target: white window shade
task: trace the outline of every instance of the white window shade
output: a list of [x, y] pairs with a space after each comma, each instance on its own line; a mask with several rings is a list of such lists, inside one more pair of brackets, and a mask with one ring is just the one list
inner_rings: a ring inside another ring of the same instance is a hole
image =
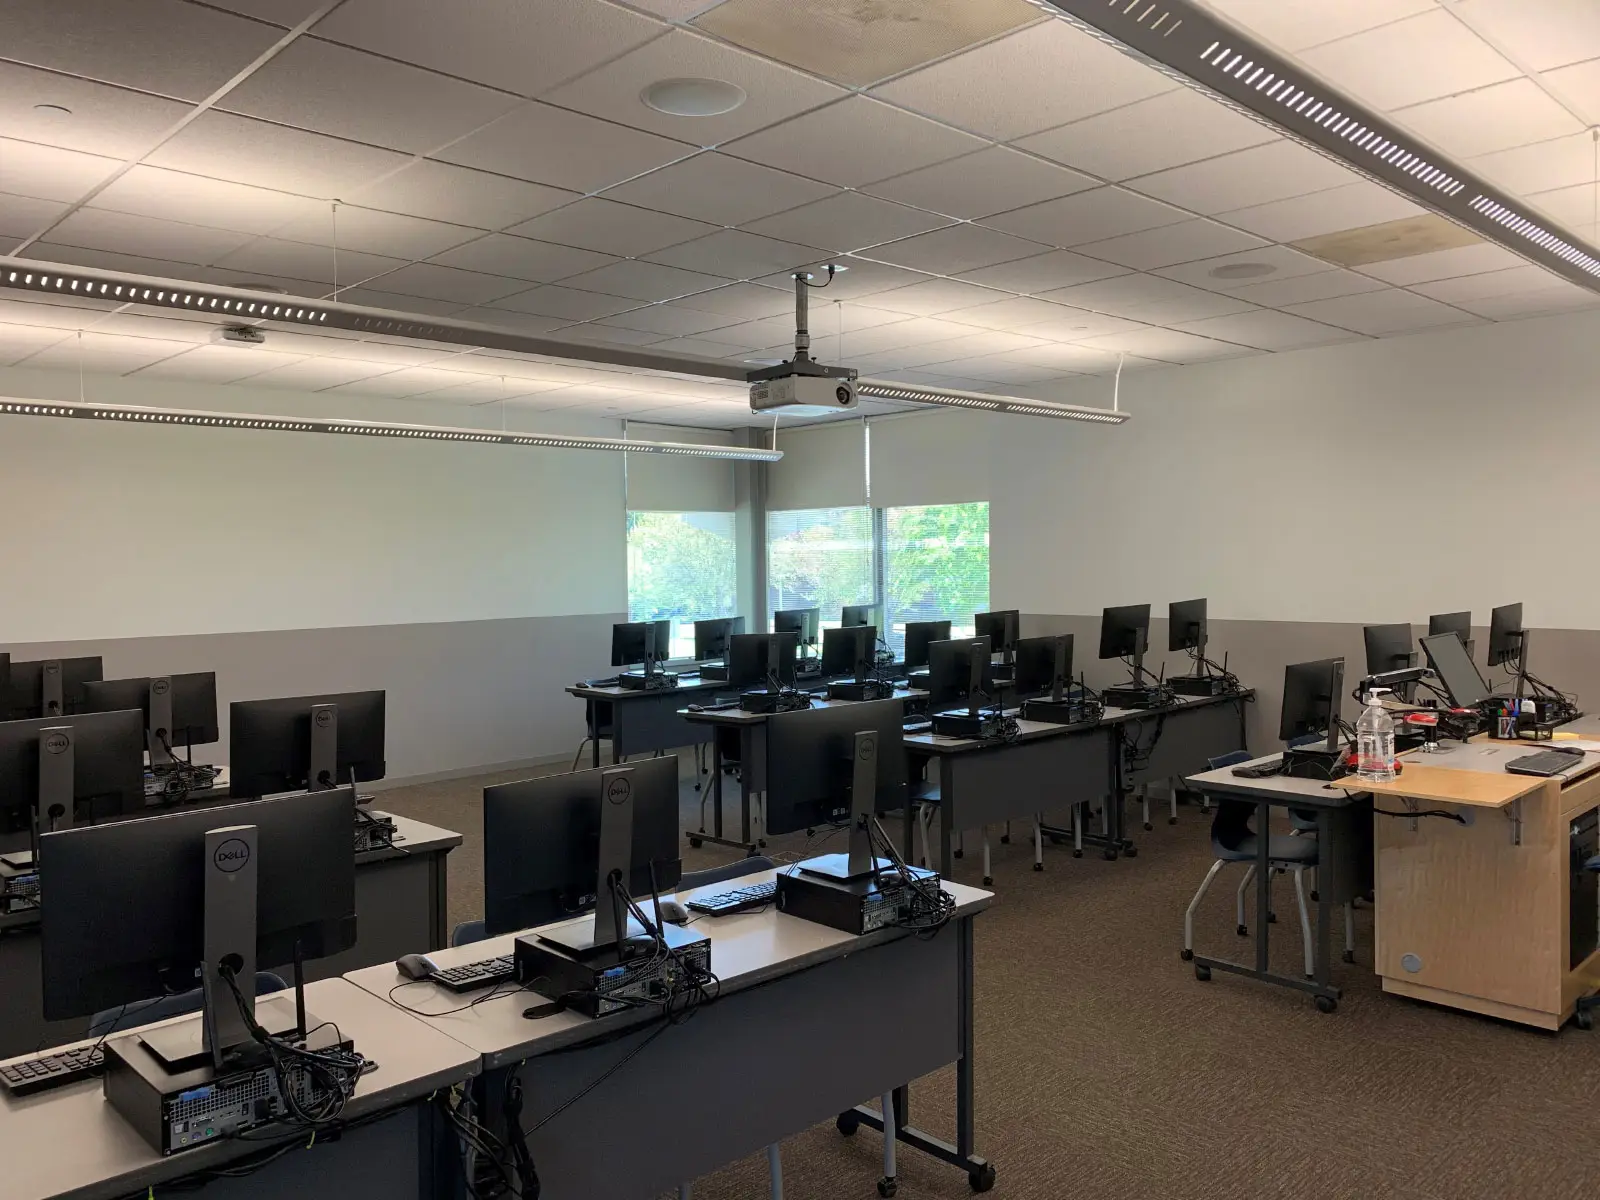
[[[702, 461], [691, 459], [666, 460], [668, 456], [649, 453], [631, 453], [626, 456], [627, 472], [627, 508], [631, 511], [683, 512], [732, 512], [735, 508], [734, 464], [726, 461]], [[626, 436], [631, 439], [715, 445], [733, 445], [735, 436], [729, 431], [647, 424], [629, 421], [626, 427]]]
[[871, 503], [878, 507], [955, 504], [989, 499], [990, 440], [999, 425], [1012, 437], [1026, 434], [1026, 424], [987, 415], [958, 412], [940, 412], [876, 418], [871, 421]]
[[857, 419], [791, 430], [778, 427], [777, 448], [783, 452], [783, 459], [769, 467], [767, 506], [771, 509], [820, 509], [863, 505], [867, 502], [865, 481], [864, 426]]

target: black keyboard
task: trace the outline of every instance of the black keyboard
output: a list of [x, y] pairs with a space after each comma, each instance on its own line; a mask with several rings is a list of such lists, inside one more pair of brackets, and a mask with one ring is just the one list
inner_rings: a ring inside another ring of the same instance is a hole
[[692, 911], [713, 916], [724, 916], [764, 907], [773, 903], [776, 893], [776, 884], [775, 880], [708, 896], [696, 897], [685, 905]]
[[1246, 778], [1265, 778], [1281, 774], [1283, 765], [1281, 756], [1272, 758], [1256, 763], [1242, 765], [1234, 767], [1231, 772], [1234, 776]]
[[915, 720], [904, 723], [903, 728], [903, 732], [907, 734], [914, 734], [928, 732], [932, 729], [932, 724], [931, 720]]
[[513, 980], [516, 976], [514, 956], [508, 955], [439, 970], [428, 976], [432, 981], [452, 992], [461, 993]]
[[0, 1082], [12, 1095], [23, 1096], [97, 1076], [104, 1072], [104, 1048], [98, 1043], [92, 1046], [51, 1053], [37, 1058], [19, 1061], [0, 1066]]
[[1546, 777], [1556, 775], [1563, 775], [1584, 764], [1585, 754], [1575, 748], [1571, 750], [1555, 749], [1545, 750], [1521, 757], [1507, 762], [1505, 769], [1509, 773]]

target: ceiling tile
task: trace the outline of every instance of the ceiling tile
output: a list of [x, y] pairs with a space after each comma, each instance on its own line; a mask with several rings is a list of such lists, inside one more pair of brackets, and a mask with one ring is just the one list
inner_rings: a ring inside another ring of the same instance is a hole
[[947, 122], [1001, 140], [1010, 140], [1153, 96], [1180, 86], [1156, 71], [1062, 21], [1046, 21], [958, 55], [876, 89], [876, 95]]
[[1507, 48], [1516, 58], [1535, 71], [1549, 71], [1562, 65], [1600, 57], [1600, 9], [1584, 0], [1465, 0], [1460, 5], [1461, 14]]
[[1282, 140], [1135, 179], [1128, 187], [1206, 216], [1340, 186], [1355, 179], [1351, 169], [1295, 142]]
[[751, 223], [747, 227], [750, 232], [806, 245], [817, 245], [827, 250], [848, 251], [924, 232], [949, 224], [948, 220], [908, 207], [850, 191]]
[[1047, 297], [1054, 301], [1153, 325], [1166, 324], [1241, 311], [1250, 307], [1248, 303], [1152, 275], [1134, 274], [1051, 292]]
[[[0, 240], [11, 240], [20, 241], [38, 233], [55, 221], [67, 209], [65, 203], [11, 195], [0, 193]], [[0, 250], [9, 249], [0, 245]]]
[[991, 148], [872, 185], [866, 189], [873, 194], [962, 219], [977, 218], [1100, 186], [1095, 180], [1005, 147]]
[[1600, 296], [1587, 289], [1564, 284], [1534, 292], [1521, 292], [1509, 295], [1460, 302], [1460, 307], [1479, 316], [1497, 321], [1518, 319], [1545, 314], [1593, 307], [1600, 303]]
[[1301, 50], [1434, 9], [1437, 0], [1341, 0], [1333, 4], [1293, 4], [1278, 0], [1209, 0], [1210, 5], [1241, 26], [1292, 52]]
[[1518, 70], [1449, 12], [1438, 8], [1305, 51], [1300, 57], [1317, 72], [1384, 111], [1514, 78]]
[[569, 281], [570, 287], [645, 301], [659, 301], [712, 289], [728, 281], [724, 278], [641, 261], [624, 261], [575, 277]]
[[320, 212], [327, 220], [328, 203], [282, 192], [140, 165], [132, 168], [95, 196], [91, 207], [148, 217], [156, 217], [254, 234], [265, 234], [297, 220], [309, 218]]
[[379, 364], [324, 358], [307, 358], [300, 362], [274, 368], [252, 377], [249, 386], [281, 388], [303, 391], [315, 391], [379, 374], [391, 369]]
[[475, 167], [585, 193], [597, 191], [690, 154], [693, 147], [651, 134], [534, 102], [515, 110], [481, 130], [432, 155], [436, 158], [466, 166]]
[[373, 375], [333, 387], [330, 393], [334, 395], [356, 394], [402, 397], [415, 395], [440, 388], [472, 381], [475, 376], [431, 367], [411, 367]]
[[1036, 256], [1044, 248], [1038, 244], [976, 225], [964, 224], [953, 226], [883, 245], [870, 251], [870, 257], [896, 265], [950, 275], [997, 264]]
[[[544, 95], [550, 103], [701, 146], [724, 143], [847, 95], [844, 89], [695, 33], [676, 29]], [[727, 114], [705, 117], [675, 116], [655, 110], [645, 103], [641, 94], [653, 83], [674, 78], [711, 79], [732, 84], [745, 91], [745, 101]]]
[[608, 190], [605, 198], [726, 226], [736, 226], [835, 194], [836, 187], [718, 153], [704, 153], [656, 170]]
[[1393, 288], [1383, 291], [1323, 300], [1291, 306], [1288, 311], [1325, 323], [1362, 333], [1378, 336], [1461, 323], [1471, 323], [1473, 318], [1465, 312], [1411, 292]]
[[1600, 214], [1600, 185], [1589, 183], [1529, 195], [1524, 198], [1556, 221], [1563, 223], [1570, 229], [1584, 237], [1584, 227], [1593, 225]]
[[[188, 105], [178, 102], [0, 60], [0, 127], [12, 136], [32, 142], [124, 159], [139, 157], [190, 110]], [[66, 113], [40, 109], [39, 104], [68, 108]]]
[[336, 210], [328, 203], [317, 211], [275, 231], [275, 235], [291, 240], [338, 248], [341, 253], [346, 249], [407, 259], [428, 257], [478, 237], [480, 230], [341, 203]]
[[741, 348], [743, 354], [748, 356], [754, 351], [793, 337], [793, 320], [775, 317], [721, 327], [716, 330], [716, 339]]
[[1277, 140], [1279, 136], [1262, 123], [1237, 112], [1191, 88], [1179, 88], [1139, 102], [1026, 138], [1018, 143], [1019, 147], [1112, 181], [1123, 180]]
[[350, 193], [344, 198], [368, 207], [486, 229], [499, 230], [578, 199], [574, 192], [430, 160], [420, 160], [398, 172]]
[[70, 74], [193, 101], [205, 98], [258, 57], [283, 35], [281, 30], [229, 14], [173, 0], [140, 0], [135, 5], [122, 0], [11, 0], [5, 5], [5, 57]]
[[278, 25], [287, 28], [297, 25], [321, 6], [322, 0], [210, 0], [211, 6]]
[[89, 301], [85, 298], [64, 296], [42, 297], [38, 302], [0, 297], [0, 328], [13, 324], [71, 330], [81, 329], [118, 306], [112, 301]]
[[932, 316], [962, 308], [968, 308], [999, 301], [1007, 298], [1006, 293], [968, 283], [933, 277], [925, 281], [878, 294], [871, 298], [872, 304], [882, 309], [918, 316]]
[[936, 363], [936, 372], [945, 372], [983, 382], [988, 386], [984, 390], [994, 390], [994, 385], [1026, 384], [1061, 378], [1071, 373], [1054, 367], [1028, 362], [999, 355], [986, 355]]
[[490, 234], [479, 239], [432, 257], [432, 261], [448, 266], [535, 282], [552, 282], [615, 262], [613, 256], [506, 234]]
[[49, 242], [40, 240], [29, 247], [24, 256], [37, 261], [71, 265], [89, 266], [98, 269], [174, 279], [191, 279], [207, 275], [208, 270], [191, 263]]
[[1380, 290], [1387, 286], [1365, 275], [1350, 270], [1336, 269], [1304, 275], [1253, 283], [1231, 289], [1229, 294], [1262, 306], [1277, 307]]
[[1455, 304], [1521, 293], [1546, 291], [1562, 282], [1543, 268], [1528, 263], [1504, 269], [1415, 284], [1412, 290], [1446, 303]]
[[793, 119], [722, 147], [727, 153], [846, 187], [858, 187], [937, 163], [984, 147], [979, 139], [860, 95]]
[[1089, 348], [1113, 351], [1176, 364], [1189, 364], [1236, 356], [1246, 353], [1240, 346], [1175, 330], [1153, 329], [1144, 331], [1109, 335], [1085, 340], [1080, 344]]
[[656, 304], [611, 317], [603, 318], [595, 323], [604, 326], [636, 330], [680, 337], [719, 329], [735, 323], [728, 315], [698, 312], [678, 305]]
[[592, 196], [513, 227], [511, 233], [624, 257], [639, 256], [712, 233], [715, 227], [708, 224]]
[[0, 192], [42, 199], [74, 202], [121, 165], [117, 160], [0, 137]]
[[[328, 247], [271, 238], [259, 238], [240, 249], [218, 260], [217, 266], [239, 272], [242, 277], [257, 273], [330, 283], [335, 281], [335, 255]], [[403, 260], [351, 251], [340, 251], [337, 257], [337, 278], [345, 285], [353, 284], [403, 265]]]
[[21, 364], [29, 368], [68, 370], [123, 374], [191, 349], [193, 343], [87, 332], [80, 337], [67, 338], [31, 356]]
[[405, 165], [405, 157], [397, 153], [243, 117], [213, 111], [206, 112], [146, 158], [151, 165], [322, 198], [341, 197], [382, 174]]
[[562, 338], [582, 342], [593, 342], [640, 346], [653, 345], [663, 340], [665, 336], [656, 332], [590, 324], [570, 327], [562, 332]]
[[1392, 114], [1398, 122], [1456, 158], [1471, 157], [1581, 132], [1583, 124], [1530, 78], [1521, 78], [1405, 108]]
[[688, 303], [694, 310], [726, 315], [741, 320], [750, 320], [793, 312], [793, 290], [780, 290], [751, 283], [736, 283], [710, 291], [695, 294]]
[[[1600, 120], [1600, 57], [1547, 73], [1544, 78], [1549, 85], [1557, 89], [1563, 97], [1578, 105], [1580, 110], [1591, 123]], [[1521, 140], [1532, 141], [1534, 137], [1528, 137]], [[1545, 128], [1555, 123], [1551, 121]], [[1545, 136], [1554, 136], [1548, 132]]]
[[1583, 184], [1595, 184], [1594, 144], [1589, 134], [1585, 133], [1522, 146], [1472, 159], [1469, 165], [1514, 194], [1524, 195]]
[[1063, 319], [1067, 314], [1061, 305], [1034, 298], [1012, 297], [941, 313], [943, 319], [998, 331], [1015, 331], [1025, 326]]
[[1106, 187], [985, 218], [984, 224], [1046, 244], [1066, 247], [1109, 238], [1190, 220], [1190, 215], [1177, 208], [1117, 187]]
[[85, 208], [65, 218], [51, 230], [51, 240], [62, 244], [203, 265], [208, 264], [238, 249], [250, 240], [249, 235], [145, 217]]
[[474, 0], [470, 21], [464, 20], [456, 6], [438, 4], [436, 0], [349, 0], [313, 27], [315, 35], [525, 96], [538, 95], [661, 33], [663, 26], [655, 20], [606, 3], [575, 3], [571, 0]]
[[[926, 361], [942, 363], [986, 355], [1010, 352], [1039, 345], [1044, 339], [998, 331], [988, 332], [969, 332], [959, 336], [930, 339], [924, 343], [930, 350]], [[893, 333], [895, 326], [890, 326], [886, 332]]]
[[[1487, 242], [1361, 266], [1358, 271], [1392, 284], [1402, 286], [1504, 269], [1525, 264], [1525, 260], [1502, 247]], [[1555, 281], [1558, 277], [1552, 275], [1550, 280]]]
[[140, 370], [139, 375], [217, 383], [233, 383], [276, 367], [304, 361], [304, 356], [271, 351], [260, 347], [202, 345], [193, 348], [182, 354], [162, 360]]
[[225, 110], [410, 153], [422, 154], [464, 135], [509, 111], [521, 102], [514, 96], [337, 45], [305, 37], [298, 39], [229, 92], [218, 105]]
[[1262, 350], [1280, 351], [1351, 340], [1355, 334], [1287, 313], [1264, 310], [1257, 310], [1246, 313], [1220, 316], [1183, 323], [1177, 327], [1184, 331]]
[[962, 273], [961, 277], [967, 281], [1029, 295], [1050, 291], [1059, 288], [1125, 274], [1127, 269], [1062, 250], [1047, 253]]
[[[1117, 352], [1078, 344], [1050, 343], [1039, 347], [1021, 350], [1005, 357], [1018, 361], [1046, 366], [1057, 370], [1088, 374], [1110, 373], [1116, 370], [1121, 356]], [[1141, 363], [1146, 360], [1138, 359], [1126, 363], [1130, 368], [1135, 361]]]
[[548, 332], [568, 323], [564, 318], [541, 316], [529, 313], [513, 312], [498, 308], [485, 307], [461, 309], [452, 314], [452, 319], [535, 334]]
[[[1265, 279], [1282, 279], [1325, 271], [1331, 268], [1324, 261], [1284, 246], [1267, 246], [1245, 252], [1210, 258], [1163, 269], [1159, 273], [1168, 278], [1211, 290], [1231, 293], [1242, 286], [1259, 283]], [[1229, 278], [1230, 270], [1246, 264], [1254, 269], [1270, 267], [1270, 271], [1244, 278]]]
[[340, 289], [338, 298], [340, 303], [363, 306], [420, 315], [443, 316], [456, 316], [465, 320], [474, 319], [469, 317], [459, 317], [462, 307], [460, 302], [452, 300], [434, 300], [384, 291], [376, 288], [352, 287]]
[[381, 290], [443, 300], [455, 300], [465, 304], [481, 305], [502, 299], [523, 289], [525, 283], [515, 279], [424, 263], [414, 263], [385, 274], [373, 282]]
[[1216, 214], [1220, 220], [1277, 242], [1288, 242], [1325, 234], [1370, 226], [1419, 215], [1425, 212], [1420, 206], [1381, 185], [1362, 179], [1336, 188]]
[[738, 230], [722, 230], [705, 237], [659, 251], [648, 256], [651, 261], [732, 278], [759, 278], [777, 271], [794, 271], [816, 260], [818, 248], [777, 240]]
[[0, 325], [0, 366], [9, 366], [60, 342], [71, 334], [57, 329], [12, 325]]
[[495, 303], [494, 307], [542, 316], [555, 317], [573, 321], [583, 321], [616, 314], [640, 306], [637, 300], [558, 286], [544, 286], [510, 296]]
[[1178, 224], [1169, 225], [1077, 247], [1081, 253], [1140, 270], [1149, 270], [1254, 248], [1265, 244], [1263, 240], [1212, 221], [1192, 220]]

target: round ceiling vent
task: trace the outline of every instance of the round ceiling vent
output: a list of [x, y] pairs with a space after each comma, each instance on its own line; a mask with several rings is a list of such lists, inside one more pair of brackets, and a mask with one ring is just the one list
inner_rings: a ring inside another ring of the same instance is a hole
[[1210, 277], [1221, 280], [1237, 280], [1257, 278], [1274, 273], [1276, 269], [1272, 264], [1246, 261], [1221, 265], [1209, 271]]
[[659, 81], [646, 88], [641, 94], [641, 99], [648, 107], [665, 114], [683, 117], [711, 117], [725, 114], [739, 108], [746, 99], [746, 92], [736, 85], [725, 81], [702, 78], [678, 78]]

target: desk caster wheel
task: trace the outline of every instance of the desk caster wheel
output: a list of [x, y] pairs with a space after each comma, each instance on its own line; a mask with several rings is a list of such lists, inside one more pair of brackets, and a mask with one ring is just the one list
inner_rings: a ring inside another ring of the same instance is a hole
[[1320, 898], [1317, 890], [1313, 888], [1309, 894], [1309, 899], [1313, 902], [1318, 902]]
[[858, 1115], [852, 1111], [840, 1114], [836, 1120], [836, 1127], [839, 1133], [846, 1137], [855, 1136], [860, 1126], [860, 1120]]
[[746, 849], [746, 858], [753, 858], [758, 856], [758, 848], [753, 846]]
[[1277, 924], [1277, 915], [1275, 911], [1269, 911], [1267, 919], [1269, 924]]
[[1186, 948], [1180, 951], [1180, 957], [1182, 961], [1192, 961], [1193, 957], [1194, 957], [1192, 949]]
[[699, 838], [692, 836], [690, 836], [688, 840], [691, 847], [697, 849], [702, 847], [703, 841]]
[[701, 792], [703, 784], [697, 782], [694, 786], [694, 790], [697, 792]]
[[1103, 851], [1103, 858], [1107, 861], [1115, 861], [1118, 857], [1118, 851], [1113, 848], [1108, 848]]
[[1168, 821], [1168, 826], [1174, 826], [1178, 824], [1178, 818], [1169, 816]]
[[808, 827], [805, 832], [808, 838], [814, 837], [815, 833], [814, 828]]
[[1236, 927], [1236, 934], [1241, 937], [1248, 937], [1248, 926], [1245, 924], [1238, 924]]
[[1203, 965], [1195, 965], [1194, 970], [1196, 980], [1202, 982], [1209, 982], [1213, 976], [1210, 967]]
[[1083, 851], [1079, 848], [1075, 848], [1072, 852], [1072, 857], [1080, 859], [1083, 857]]
[[1042, 872], [1044, 869], [1044, 864], [1041, 862], [1037, 862], [1033, 864], [1033, 870], [1037, 872]]
[[894, 1197], [897, 1193], [898, 1187], [898, 1183], [896, 1179], [886, 1177], [878, 1181], [877, 1186], [878, 1194], [882, 1197]]
[[1579, 1008], [1574, 1015], [1574, 1023], [1578, 1029], [1585, 1031], [1590, 1031], [1593, 1029], [1594, 1021], [1592, 1012], [1586, 1009]]
[[765, 838], [760, 838], [757, 843], [758, 847], [764, 849], [768, 846]]
[[985, 1193], [990, 1191], [994, 1188], [996, 1181], [996, 1172], [994, 1167], [988, 1163], [978, 1169], [969, 1173], [969, 1185], [974, 1193]]
[[964, 850], [961, 848], [957, 848], [951, 853], [955, 859], [962, 859], [964, 856]]
[[1010, 844], [1012, 839], [1010, 834], [1002, 834], [999, 840], [1003, 844]]
[[1315, 1003], [1318, 1011], [1325, 1014], [1330, 1014], [1336, 1011], [1339, 1003], [1334, 999], [1327, 996], [1316, 996]]
[[1123, 850], [1123, 854], [1128, 858], [1134, 858], [1138, 856], [1138, 850], [1136, 846], [1128, 846]]
[[1152, 823], [1148, 822], [1144, 822], [1143, 827], [1145, 831], [1149, 832], [1153, 831], [1154, 827]]
[[982, 879], [983, 886], [987, 887], [993, 884], [993, 876], [984, 876]]
[[1349, 964], [1353, 964], [1356, 960], [1355, 952], [1352, 950], [1345, 950], [1342, 954], [1342, 962]]

